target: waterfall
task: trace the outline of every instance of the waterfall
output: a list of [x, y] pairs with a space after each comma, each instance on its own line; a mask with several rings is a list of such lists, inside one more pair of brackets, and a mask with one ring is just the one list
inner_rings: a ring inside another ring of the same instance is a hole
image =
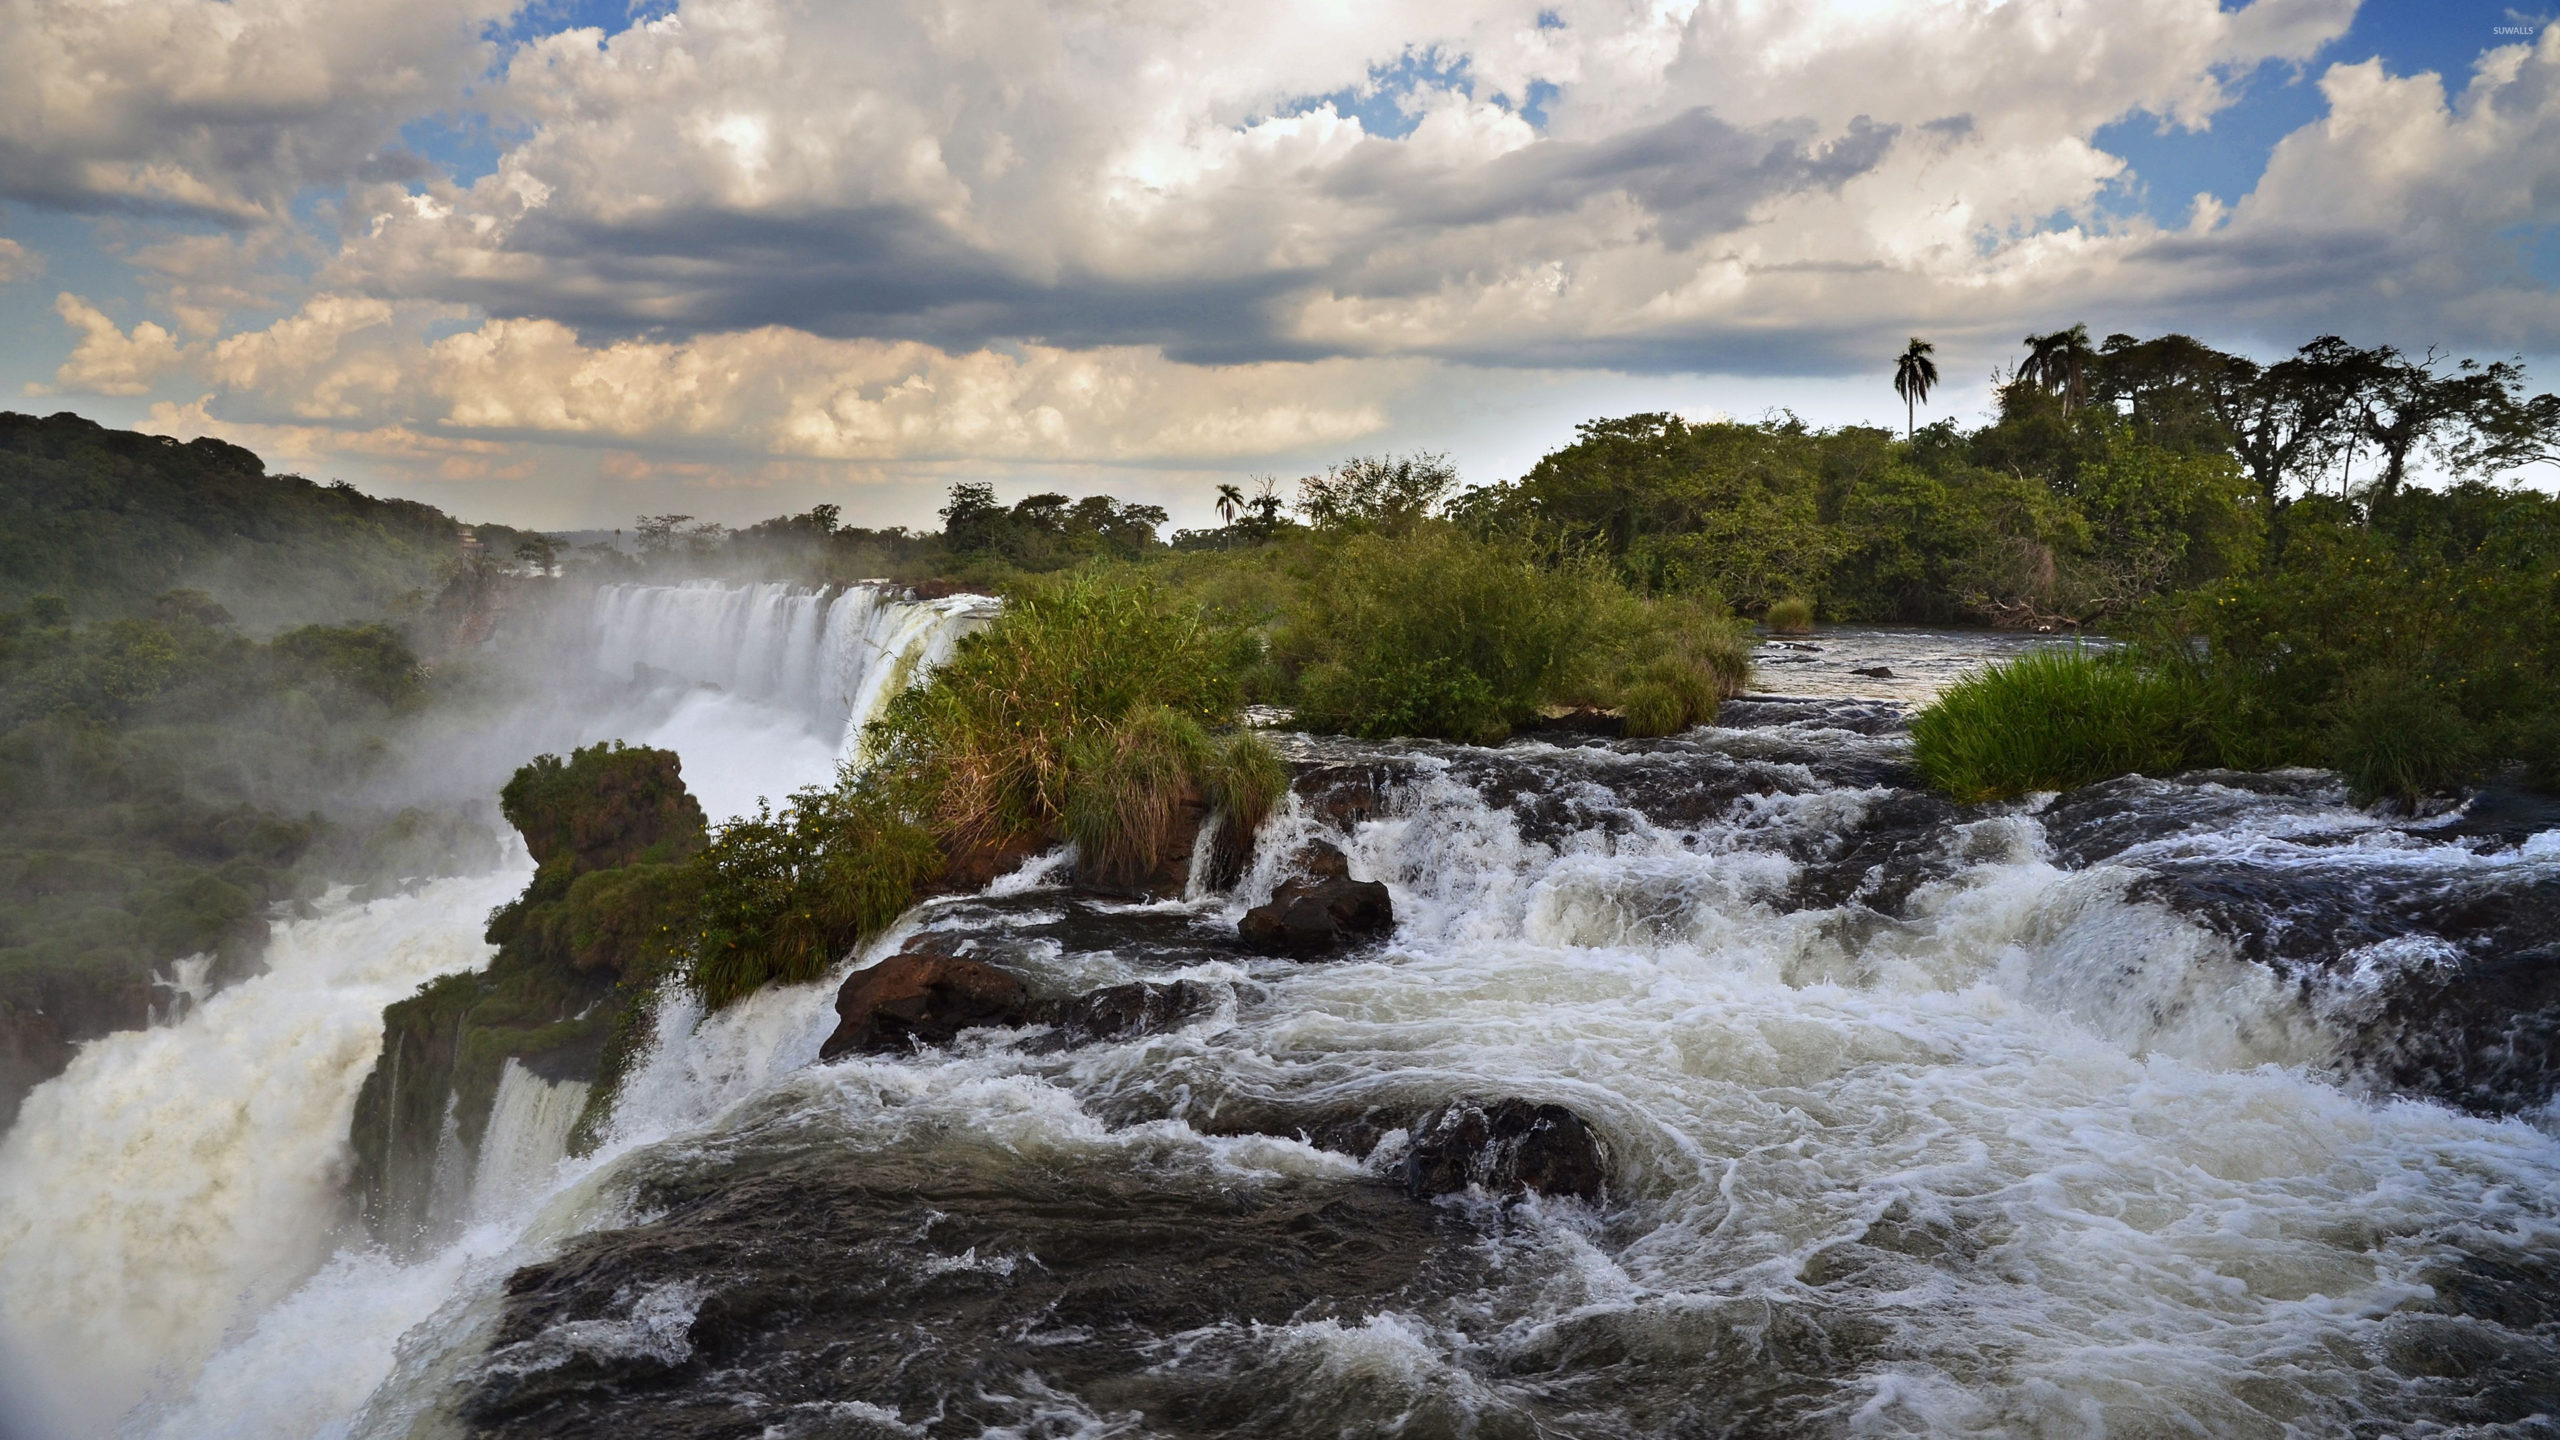
[[435, 882], [403, 896], [328, 908], [320, 917], [278, 924], [267, 951], [267, 972], [202, 1000], [171, 1025], [112, 1035], [87, 1045], [64, 1074], [36, 1089], [0, 1148], [0, 1341], [49, 1393], [60, 1429], [76, 1435], [102, 1428], [162, 1380], [186, 1381], [237, 1317], [255, 1314], [298, 1285], [336, 1246], [353, 1101], [380, 1047], [383, 1008], [431, 977], [483, 965], [491, 952], [480, 933], [487, 911], [521, 889], [531, 867], [520, 862], [488, 875]]
[[879, 715], [908, 681], [942, 662], [958, 639], [996, 613], [994, 600], [968, 594], [931, 601], [904, 600], [901, 590], [861, 584], [831, 594], [778, 583], [735, 586], [700, 580], [679, 585], [616, 584], [599, 589], [596, 602], [594, 663], [614, 675], [658, 673], [770, 706], [797, 716], [814, 732], [831, 738], [838, 761], [857, 759], [861, 728]]
[[473, 1172], [469, 1214], [478, 1221], [506, 1215], [528, 1197], [546, 1188], [555, 1167], [564, 1157], [570, 1132], [586, 1103], [591, 1087], [584, 1081], [545, 1081], [511, 1056], [505, 1064]]

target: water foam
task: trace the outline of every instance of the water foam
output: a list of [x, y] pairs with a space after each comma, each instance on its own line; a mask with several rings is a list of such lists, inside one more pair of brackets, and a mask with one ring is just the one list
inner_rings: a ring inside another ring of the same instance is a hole
[[328, 1256], [341, 1215], [348, 1125], [357, 1091], [379, 1050], [383, 1008], [430, 977], [486, 963], [481, 917], [520, 888], [530, 868], [521, 866], [277, 925], [263, 974], [210, 997], [174, 1025], [113, 1035], [88, 1044], [65, 1073], [36, 1090], [0, 1149], [0, 1317], [29, 1371], [57, 1385], [52, 1404], [74, 1428], [96, 1427], [155, 1388], [188, 1379], [236, 1318], [254, 1315], [295, 1286]]

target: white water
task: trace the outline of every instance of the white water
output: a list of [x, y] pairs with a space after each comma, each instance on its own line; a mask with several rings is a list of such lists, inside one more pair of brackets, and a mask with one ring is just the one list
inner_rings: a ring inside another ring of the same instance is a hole
[[491, 951], [479, 934], [486, 912], [520, 890], [531, 869], [526, 864], [276, 926], [266, 973], [206, 999], [175, 1025], [114, 1035], [86, 1046], [65, 1074], [34, 1091], [0, 1149], [0, 1323], [21, 1372], [51, 1391], [40, 1399], [69, 1433], [92, 1432], [153, 1389], [184, 1385], [232, 1324], [261, 1311], [312, 1273], [339, 1240], [348, 1125], [358, 1090], [379, 1049], [383, 1008], [433, 976], [483, 965]]
[[[529, 870], [513, 865], [275, 927], [263, 976], [207, 997], [205, 956], [175, 962], [160, 1026], [90, 1043], [65, 1074], [34, 1091], [0, 1151], [0, 1423], [67, 1435], [103, 1434], [126, 1411], [174, 1436], [312, 1434], [344, 1421], [390, 1365], [395, 1337], [441, 1301], [470, 1257], [514, 1241], [529, 1211], [584, 1165], [563, 1165], [561, 1151], [587, 1090], [507, 1067], [478, 1160], [459, 1205], [475, 1228], [425, 1266], [397, 1266], [356, 1240], [343, 1202], [349, 1116], [379, 1049], [382, 1009], [430, 977], [486, 963], [485, 916], [522, 889]], [[910, 604], [868, 587], [820, 597], [777, 586], [608, 586], [596, 602], [594, 663], [627, 676], [636, 662], [696, 688], [626, 739], [678, 750], [690, 786], [715, 821], [830, 778], [867, 721], [992, 611], [983, 596]]]
[[[2389, 1430], [2367, 1384], [2403, 1307], [2476, 1237], [2560, 1252], [2560, 1143], [2527, 1125], [2349, 1093], [2330, 1078], [2337, 1041], [2314, 1000], [2275, 985], [2200, 927], [2126, 895], [2128, 868], [2057, 869], [2029, 816], [1981, 821], [1958, 839], [1962, 863], [1893, 922], [1774, 905], [1796, 871], [1770, 837], [1836, 831], [1876, 797], [1842, 789], [1767, 797], [1690, 831], [1633, 820], [1539, 844], [1468, 786], [1431, 776], [1349, 839], [1354, 873], [1389, 883], [1401, 922], [1394, 946], [1374, 958], [1324, 966], [1208, 958], [1180, 973], [1266, 991], [1169, 1034], [1047, 1057], [997, 1045], [816, 1067], [833, 984], [768, 991], [710, 1019], [671, 1003], [598, 1157], [562, 1162], [550, 1127], [566, 1097], [512, 1069], [490, 1142], [505, 1153], [464, 1234], [440, 1254], [401, 1266], [364, 1247], [282, 1246], [253, 1224], [180, 1242], [164, 1263], [149, 1224], [193, 1225], [181, 1203], [44, 1272], [89, 1207], [127, 1214], [102, 1155], [121, 1155], [150, 1186], [221, 1195], [253, 1166], [166, 1177], [230, 1147], [57, 1145], [38, 1210], [0, 1188], [0, 1220], [40, 1212], [54, 1229], [0, 1230], [0, 1293], [17, 1316], [27, 1280], [78, 1282], [27, 1325], [99, 1337], [139, 1316], [135, 1356], [165, 1358], [164, 1402], [134, 1423], [166, 1437], [442, 1434], [438, 1407], [483, 1341], [504, 1276], [582, 1231], [626, 1222], [630, 1179], [658, 1163], [744, 1144], [785, 1115], [860, 1153], [967, 1135], [1043, 1168], [1194, 1168], [1224, 1185], [1353, 1172], [1354, 1162], [1283, 1138], [1202, 1136], [1178, 1118], [1115, 1128], [1093, 1114], [1099, 1098], [1160, 1093], [1209, 1114], [1223, 1097], [1437, 1098], [1460, 1090], [1561, 1100], [1608, 1135], [1620, 1215], [1533, 1204], [1502, 1241], [1515, 1282], [1501, 1293], [1231, 1336], [1300, 1374], [1312, 1431], [1348, 1415], [1464, 1430], [1526, 1402], [1481, 1376], [1483, 1357], [1534, 1358], [1600, 1333], [1652, 1375], [1716, 1385], [1752, 1370], [1754, 1346], [1810, 1316], [1856, 1313], [1883, 1337], [1819, 1419], [1841, 1433], [2084, 1435]], [[93, 1066], [37, 1093], [57, 1133], [79, 1134], [124, 1103], [186, 1114], [254, 1064], [208, 1043], [158, 1066]], [[2339, 856], [2363, 817], [2311, 804], [2290, 817], [2161, 843]], [[560, 1343], [604, 1348], [676, 1344], [689, 1296], [666, 1293]], [[1231, 918], [1278, 881], [1277, 857], [1314, 822], [1294, 807], [1274, 818], [1241, 894], [1189, 902]], [[335, 1108], [298, 1096], [304, 1176], [336, 1164], [360, 1062]], [[2445, 846], [2441, 864], [2560, 868], [2560, 836], [2486, 856]], [[243, 985], [171, 1028], [100, 1045], [193, 1036], [240, 1010]], [[1105, 952], [1052, 957], [1081, 986], [1142, 974]], [[1944, 1237], [1959, 1260], [1878, 1249], [1879, 1226]], [[446, 924], [472, 936], [491, 897], [453, 891]], [[1673, 1428], [1673, 1416], [1641, 1412], [1640, 1385], [1624, 1398], [1630, 1429]], [[292, 992], [282, 1008], [380, 1011]], [[1555, 789], [1572, 789], [1575, 753], [1556, 751]], [[307, 1183], [280, 1212], [325, 1213]], [[1839, 732], [1839, 748], [1898, 744]], [[1707, 737], [1749, 754], [1756, 737]]]
[[[911, 677], [942, 663], [959, 637], [994, 612], [987, 597], [966, 595], [930, 602], [908, 602], [877, 586], [855, 586], [831, 595], [781, 584], [734, 587], [707, 581], [675, 586], [621, 585], [604, 587], [597, 595], [595, 664], [618, 677], [644, 667], [797, 717], [813, 735], [831, 744], [836, 760], [857, 759], [862, 726], [879, 715]], [[693, 733], [729, 731], [735, 723], [697, 716]]]

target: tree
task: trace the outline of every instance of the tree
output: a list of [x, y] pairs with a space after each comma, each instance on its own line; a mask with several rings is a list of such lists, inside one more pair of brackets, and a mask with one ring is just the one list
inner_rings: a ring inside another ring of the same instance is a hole
[[2270, 514], [2280, 502], [2288, 481], [2317, 472], [2353, 438], [2353, 404], [2367, 355], [2334, 335], [2318, 337], [2284, 360], [2265, 367], [2234, 356], [2222, 385], [2213, 394], [2214, 403], [2235, 454], [2254, 481]]
[[1237, 514], [1245, 508], [1246, 502], [1240, 487], [1232, 483], [1222, 483], [1216, 487], [1216, 508], [1221, 517], [1222, 524], [1232, 525]]
[[1403, 456], [1359, 457], [1331, 466], [1323, 475], [1301, 480], [1298, 508], [1318, 529], [1367, 528], [1395, 532], [1430, 514], [1458, 482], [1457, 472], [1444, 454], [1418, 453]]
[[2415, 361], [2388, 346], [2359, 353], [2354, 375], [2359, 399], [2354, 413], [2357, 435], [2381, 452], [2385, 466], [2373, 483], [2377, 494], [2396, 494], [2404, 481], [2408, 456], [2421, 444], [2437, 445], [2454, 458], [2470, 452], [2461, 440], [2449, 439], [2457, 433], [2466, 437], [2495, 429], [2501, 418], [2512, 412], [2514, 395], [2522, 380], [2521, 365], [2501, 360], [2484, 366], [2466, 358], [2451, 375], [2435, 373], [2441, 357], [2432, 349]]
[[2095, 358], [2085, 323], [2043, 336], [2029, 335], [2023, 342], [2030, 352], [2019, 373], [2021, 377], [2061, 397], [2065, 416], [2086, 398], [2086, 376]]
[[1931, 343], [1915, 336], [1910, 338], [1907, 348], [1898, 359], [1893, 385], [1897, 395], [1906, 400], [1906, 440], [1913, 438], [1917, 403], [1925, 401], [1939, 379], [1939, 373], [1930, 356], [1935, 348]]

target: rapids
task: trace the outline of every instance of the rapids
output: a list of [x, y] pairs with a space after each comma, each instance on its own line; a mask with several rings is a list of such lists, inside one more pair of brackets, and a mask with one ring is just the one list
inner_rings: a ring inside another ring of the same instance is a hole
[[[1496, 749], [1283, 737], [1299, 775], [1238, 890], [1139, 906], [1068, 891], [1054, 861], [916, 911], [847, 970], [930, 927], [1060, 996], [1133, 979], [1190, 979], [1216, 1002], [1169, 1031], [1074, 1047], [1045, 1031], [978, 1031], [947, 1051], [819, 1065], [834, 983], [770, 990], [715, 1016], [672, 1002], [596, 1156], [559, 1158], [560, 1094], [512, 1071], [455, 1240], [407, 1263], [353, 1240], [326, 1195], [382, 1003], [421, 977], [478, 960], [480, 918], [523, 874], [458, 881], [280, 926], [274, 968], [158, 1029], [101, 1042], [34, 1098], [0, 1154], [0, 1286], [23, 1386], [43, 1378], [62, 1434], [445, 1436], [2204, 1434], [2544, 1434], [2560, 1414], [2560, 1151], [2550, 1070], [2560, 945], [2560, 817], [2495, 800], [2414, 820], [2361, 812], [2319, 774], [2125, 781], [2015, 807], [1958, 808], [1916, 790], [1892, 688], [1850, 697], [1733, 702], [1716, 725], [1658, 741], [1526, 738]], [[605, 596], [599, 662], [718, 686], [737, 714], [846, 742], [862, 689], [822, 663], [825, 636], [871, 635], [886, 609], [711, 588]], [[1611, 1166], [1606, 1200], [1412, 1201], [1385, 1182], [1419, 1110], [1464, 1094], [1562, 1103], [1599, 1131]], [[1394, 940], [1331, 964], [1242, 955], [1233, 927], [1319, 834], [1394, 893]], [[1857, 641], [1899, 678], [1979, 642], [1916, 632]]]

